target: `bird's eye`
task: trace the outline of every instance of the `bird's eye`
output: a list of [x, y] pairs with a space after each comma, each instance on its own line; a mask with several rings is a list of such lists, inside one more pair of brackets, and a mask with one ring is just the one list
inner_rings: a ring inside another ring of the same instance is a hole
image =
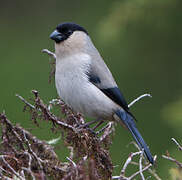
[[73, 33], [72, 30], [69, 29], [65, 27], [61, 29], [61, 33], [67, 36], [71, 35]]
[[67, 31], [68, 34], [72, 34], [72, 31], [70, 30]]
[[63, 33], [67, 33], [68, 31], [68, 29], [66, 28], [62, 28], [61, 31]]

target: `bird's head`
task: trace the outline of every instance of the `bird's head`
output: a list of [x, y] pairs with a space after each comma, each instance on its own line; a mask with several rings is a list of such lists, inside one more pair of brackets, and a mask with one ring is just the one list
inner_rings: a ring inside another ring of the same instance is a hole
[[75, 51], [81, 51], [85, 48], [89, 38], [88, 39], [88, 34], [86, 30], [82, 27], [74, 23], [62, 23], [57, 26], [55, 30], [51, 33], [50, 38], [55, 41], [55, 51], [57, 55], [62, 54], [75, 53]]

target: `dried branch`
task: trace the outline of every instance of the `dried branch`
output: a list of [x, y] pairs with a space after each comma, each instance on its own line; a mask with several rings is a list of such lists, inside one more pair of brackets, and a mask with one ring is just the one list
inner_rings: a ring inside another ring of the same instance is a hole
[[142, 154], [141, 153], [141, 151], [133, 153], [131, 153], [125, 163], [121, 171], [120, 175], [124, 175], [127, 167], [131, 162], [134, 156]]
[[30, 175], [31, 179], [37, 179], [37, 175], [42, 178], [46, 175], [50, 176], [50, 175], [56, 179], [63, 176], [65, 174], [65, 170], [63, 170], [62, 165], [57, 156], [53, 150], [52, 147], [39, 140], [28, 132], [22, 128], [18, 126], [13, 126], [7, 118], [5, 114], [0, 114], [0, 122], [2, 130], [2, 140], [0, 148], [0, 153], [3, 154], [0, 158], [3, 161], [0, 161], [0, 168], [3, 174], [3, 177], [7, 176], [11, 178], [15, 175], [21, 180], [25, 180]]
[[179, 150], [182, 151], [182, 147], [177, 141], [175, 138], [171, 138], [172, 141], [177, 145]]
[[[27, 155], [29, 160], [28, 160], [28, 167], [26, 168], [25, 167], [22, 167], [23, 172], [25, 171], [27, 171], [27, 173], [29, 173], [31, 175], [32, 178], [32, 180], [35, 180], [36, 179], [31, 169], [31, 164], [32, 164], [32, 156], [28, 152], [23, 153]], [[25, 174], [23, 173], [23, 174]]]
[[[163, 158], [175, 163], [178, 167], [178, 168], [182, 169], [182, 163], [177, 160], [174, 158], [170, 156], [168, 152], [166, 152], [166, 155], [162, 155]], [[179, 144], [175, 138], [171, 138], [171, 139], [177, 146], [180, 151], [182, 150], [182, 146]]]
[[[6, 168], [7, 166], [8, 170], [9, 168], [11, 172], [21, 180], [24, 180], [15, 170], [5, 159], [5, 157], [7, 157], [9, 156], [4, 155], [0, 155], [0, 160], [2, 160]], [[9, 157], [9, 158], [10, 158], [11, 157]], [[9, 173], [9, 172], [8, 171], [8, 173]]]
[[[109, 179], [132, 180], [139, 174], [143, 180], [145, 179], [143, 172], [147, 170], [155, 175], [155, 174], [150, 168], [152, 164], [146, 164], [143, 159], [143, 152], [141, 151], [130, 154], [123, 167], [119, 176], [112, 176], [113, 166], [109, 153], [109, 149], [112, 142], [112, 137], [115, 130], [113, 121], [108, 123], [96, 133], [93, 133], [92, 129], [84, 126], [85, 120], [81, 114], [73, 112], [64, 102], [59, 99], [53, 99], [47, 104], [45, 104], [39, 95], [38, 91], [32, 89], [33, 99], [29, 102], [21, 96], [17, 94], [15, 95], [24, 103], [24, 110], [29, 112], [33, 121], [36, 125], [39, 125], [39, 119], [53, 123], [52, 124], [52, 128], [53, 132], [61, 133], [64, 144], [70, 150], [70, 154], [67, 158], [68, 162], [61, 162], [54, 151], [51, 145], [49, 145], [45, 142], [40, 140], [27, 131], [23, 128], [17, 125], [13, 125], [8, 119], [4, 113], [0, 114], [0, 123], [2, 131], [2, 141], [0, 145], [0, 170], [0, 178], [2, 177], [8, 180], [17, 178], [21, 180], [30, 179], [36, 180], [37, 179], [46, 179], [50, 177], [55, 180], [59, 179], [68, 180], [75, 179], [82, 180]], [[51, 71], [49, 77], [49, 82], [55, 73], [56, 54], [44, 48], [42, 51], [50, 56]], [[138, 166], [138, 171], [127, 177], [124, 175], [129, 164], [134, 164]], [[144, 94], [129, 104], [129, 107], [144, 97], [148, 96], [151, 97], [151, 94]], [[139, 162], [132, 161], [134, 156], [139, 156]], [[54, 114], [54, 109], [58, 110], [58, 115]], [[100, 137], [96, 136], [99, 134]]]
[[[143, 172], [147, 170], [149, 171], [150, 169], [151, 166], [152, 168], [152, 164], [145, 164], [145, 167], [142, 166], [144, 166], [142, 162], [143, 156], [143, 151], [137, 151], [139, 152], [131, 153], [128, 158], [124, 164], [124, 165], [121, 171], [120, 176], [113, 176], [112, 179], [127, 180], [131, 180], [135, 178], [136, 176], [140, 174], [140, 175], [142, 179], [143, 180], [145, 180], [145, 178], [143, 174]], [[139, 166], [139, 171], [135, 172], [135, 173], [128, 177], [125, 176], [125, 173], [127, 168], [129, 164], [133, 164], [133, 162], [132, 160], [134, 156], [138, 156], [138, 155], [140, 156], [139, 163], [134, 163], [135, 165]], [[157, 156], [154, 156], [154, 161], [156, 161]]]
[[35, 96], [35, 106], [34, 106], [28, 102], [22, 97], [19, 95], [15, 95], [28, 106], [31, 108], [33, 108], [31, 107], [38, 109], [36, 110], [41, 111], [42, 115], [46, 118], [45, 119], [51, 120], [54, 125], [56, 124], [64, 128], [66, 128], [76, 132], [76, 129], [74, 127], [63, 122], [57, 117], [52, 113], [49, 110], [39, 97], [38, 92], [39, 91], [33, 90], [32, 91], [32, 92]]
[[162, 156], [163, 158], [175, 163], [176, 163], [176, 165], [180, 168], [182, 168], [182, 163], [181, 163], [177, 160], [169, 156], [163, 155]]
[[55, 53], [52, 52], [47, 49], [43, 49], [42, 52], [45, 53], [46, 53], [51, 57], [56, 60], [56, 56]]
[[[151, 166], [152, 168], [152, 164], [148, 164], [148, 165], [144, 167], [141, 171], [138, 171], [131, 176], [130, 176], [128, 180], [131, 180], [132, 179], [140, 173], [145, 171], [149, 169]], [[154, 156], [154, 161], [155, 161], [157, 156]]]
[[17, 97], [28, 106], [32, 109], [36, 109], [35, 106], [34, 106], [27, 101], [21, 96], [17, 94], [16, 93], [16, 97]]
[[148, 171], [156, 180], [162, 180], [159, 176], [155, 171], [155, 169], [153, 169], [149, 168]]
[[[22, 128], [17, 126], [14, 127], [6, 117], [5, 114], [1, 114], [0, 117], [1, 121], [9, 127], [8, 129], [16, 138], [18, 145], [22, 151], [26, 163], [24, 162], [19, 170], [23, 174], [22, 179], [28, 175], [33, 179], [37, 179], [35, 173], [32, 169], [33, 164], [36, 165], [39, 176], [44, 177], [48, 174], [51, 174], [55, 179], [59, 177], [59, 178], [66, 179], [84, 177], [84, 179], [99, 179], [103, 178], [105, 179], [112, 178], [116, 180], [117, 176], [112, 177], [112, 172], [113, 166], [109, 154], [108, 150], [111, 143], [111, 136], [114, 131], [113, 122], [110, 122], [105, 126], [98, 131], [99, 133], [103, 132], [99, 139], [89, 128], [82, 128], [78, 131], [77, 127], [78, 127], [85, 122], [83, 118], [80, 114], [74, 114], [71, 109], [64, 104], [61, 100], [57, 99], [51, 100], [48, 105], [44, 104], [36, 90], [33, 90], [32, 92], [34, 96], [33, 102], [31, 104], [20, 95], [16, 95], [25, 105], [31, 109], [30, 113], [31, 113], [34, 120], [38, 118], [48, 121], [52, 122], [54, 128], [58, 127], [59, 129], [63, 130], [62, 133], [64, 134], [62, 138], [67, 146], [72, 149], [70, 153], [69, 164], [68, 162], [64, 171], [61, 164], [54, 154], [56, 164], [48, 160], [42, 159], [40, 154], [37, 154], [35, 148], [39, 148], [31, 145], [36, 144], [43, 144], [38, 139], [31, 137], [33, 136]], [[119, 179], [130, 180], [139, 174], [144, 179], [143, 171], [148, 170], [152, 165], [142, 165], [142, 157], [143, 155], [141, 151], [134, 153], [132, 153], [125, 163], [121, 172]], [[139, 165], [139, 170], [129, 177], [125, 177], [125, 173], [126, 169], [129, 164], [133, 164], [132, 158], [137, 155], [140, 155], [140, 159], [139, 163], [134, 163]], [[65, 116], [65, 118], [60, 118], [51, 112], [49, 110], [57, 106]], [[10, 145], [6, 143], [6, 146], [12, 149], [10, 150], [15, 153], [19, 152], [14, 148], [14, 144]], [[132, 102], [133, 104], [139, 100], [147, 95], [143, 95]], [[7, 133], [3, 133], [4, 140], [8, 139]], [[85, 170], [86, 164], [88, 164], [92, 168]], [[44, 150], [50, 154], [50, 153], [46, 147]], [[57, 163], [61, 165], [61, 166], [56, 166]], [[0, 166], [2, 170], [4, 168]], [[104, 145], [105, 149], [102, 146]]]
[[[54, 99], [49, 102], [49, 105], [45, 105], [39, 96], [39, 93], [34, 89], [32, 92], [34, 96], [33, 103], [30, 103], [22, 97], [18, 95], [17, 97], [21, 97], [21, 101], [27, 106], [34, 107], [38, 115], [33, 118], [40, 118], [44, 120], [52, 122], [54, 128], [59, 128], [63, 134], [62, 138], [67, 145], [70, 150], [71, 147], [70, 157], [72, 157], [68, 159], [70, 163], [69, 166], [70, 169], [68, 174], [62, 179], [67, 179], [75, 177], [80, 176], [86, 177], [86, 179], [90, 179], [92, 177], [98, 177], [95, 179], [100, 179], [102, 176], [105, 179], [111, 178], [112, 169], [113, 169], [112, 163], [108, 151], [101, 146], [107, 144], [108, 148], [110, 143], [108, 140], [111, 130], [111, 125], [103, 130], [103, 135], [101, 141], [93, 134], [91, 129], [87, 128], [80, 128], [80, 124], [84, 124], [84, 120], [80, 114], [74, 114], [71, 109], [64, 104], [61, 100]], [[27, 135], [23, 135], [23, 139], [28, 149], [28, 152], [31, 156], [38, 164], [39, 169], [41, 172], [41, 163], [44, 170], [44, 165], [44, 161], [34, 154], [34, 151], [31, 151], [31, 145], [26, 141]], [[59, 118], [54, 114], [50, 110], [54, 107], [58, 107], [61, 112], [65, 115], [65, 118]], [[91, 164], [89, 165], [95, 168], [89, 171], [85, 169], [86, 164]], [[28, 111], [31, 113], [33, 111]], [[30, 163], [30, 158], [28, 162]], [[79, 127], [79, 129], [76, 128]]]
[[42, 52], [48, 54], [49, 55], [51, 59], [49, 60], [53, 59], [53, 61], [50, 61], [51, 69], [50, 73], [49, 74], [49, 81], [47, 82], [51, 83], [51, 81], [55, 74], [55, 63], [56, 57], [55, 53], [52, 52], [47, 49], [43, 49]]
[[[120, 176], [112, 176], [113, 167], [108, 150], [111, 143], [111, 136], [114, 131], [113, 122], [110, 122], [99, 131], [104, 133], [99, 138], [93, 133], [91, 129], [85, 127], [78, 130], [77, 127], [78, 127], [85, 122], [83, 118], [80, 114], [74, 114], [71, 109], [58, 99], [51, 100], [48, 105], [44, 104], [37, 91], [33, 90], [32, 92], [34, 96], [32, 104], [30, 103], [21, 96], [20, 95], [16, 95], [25, 105], [31, 109], [30, 113], [31, 113], [34, 119], [40, 118], [44, 120], [52, 122], [54, 128], [58, 128], [63, 134], [62, 138], [69, 149], [71, 149], [69, 158], [65, 165], [58, 160], [53, 150], [48, 145], [34, 137], [22, 128], [18, 126], [13, 126], [4, 114], [0, 114], [1, 123], [3, 126], [3, 145], [10, 149], [8, 151], [14, 153], [15, 158], [19, 152], [17, 149], [17, 145], [21, 150], [23, 160], [18, 158], [18, 162], [21, 162], [18, 172], [19, 176], [24, 179], [28, 176], [33, 179], [37, 179], [37, 175], [43, 178], [50, 174], [55, 179], [60, 179], [60, 177], [65, 180], [74, 179], [79, 179], [79, 178], [88, 180], [93, 179], [110, 179], [108, 178], [116, 179], [131, 180], [138, 175], [139, 175], [144, 179], [143, 171], [150, 170], [151, 164], [147, 164], [143, 165], [142, 159], [143, 155], [142, 151], [131, 154], [126, 161], [121, 171]], [[128, 177], [125, 177], [125, 172], [129, 164], [138, 164], [139, 170]], [[57, 106], [59, 109], [65, 116], [64, 118], [60, 118], [51, 112], [49, 111]], [[132, 161], [132, 158], [137, 155], [140, 156], [139, 163]], [[6, 170], [0, 164], [0, 168], [2, 172], [8, 171]], [[15, 138], [15, 142], [12, 143], [11, 137]], [[36, 173], [32, 168], [36, 165]], [[54, 157], [52, 162], [48, 157]], [[40, 154], [39, 151], [39, 146], [42, 146]], [[7, 132], [13, 135], [7, 135]], [[11, 171], [5, 174], [11, 174]], [[88, 166], [91, 168], [86, 168]]]
[[76, 163], [73, 161], [68, 157], [66, 158], [70, 161], [74, 168], [76, 173], [76, 177], [75, 177], [77, 180], [78, 176], [78, 171]]
[[[26, 137], [25, 131], [23, 131], [23, 133], [24, 141], [28, 148], [28, 151], [38, 163], [39, 167], [42, 172], [43, 168], [41, 162], [42, 164], [42, 160], [36, 155], [36, 152], [35, 154], [31, 147], [29, 142], [28, 141]], [[30, 155], [28, 155], [29, 157], [30, 159]], [[29, 163], [31, 162], [30, 160]]]
[[139, 165], [139, 172], [142, 180], [145, 180], [142, 169], [143, 169], [142, 165], [143, 153], [144, 153], [143, 150], [140, 154]]
[[140, 100], [145, 97], [153, 97], [149, 94], [144, 94], [140, 96], [133, 100], [128, 106], [129, 107], [130, 107]]
[[[25, 150], [24, 147], [21, 142], [22, 142], [22, 139], [21, 138], [14, 128], [10, 121], [9, 121], [4, 113], [0, 114], [0, 116], [1, 124], [6, 126], [7, 128], [11, 130], [11, 131], [15, 137], [19, 142], [20, 146], [21, 149]], [[7, 140], [8, 136], [5, 135]]]

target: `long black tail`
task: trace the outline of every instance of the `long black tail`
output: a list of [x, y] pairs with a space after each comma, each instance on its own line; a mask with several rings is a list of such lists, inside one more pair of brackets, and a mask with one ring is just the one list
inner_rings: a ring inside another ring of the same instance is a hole
[[116, 114], [122, 122], [129, 130], [136, 141], [141, 150], [144, 150], [144, 152], [147, 158], [152, 165], [154, 162], [153, 158], [149, 149], [141, 135], [136, 127], [135, 123], [131, 115], [125, 111], [119, 110], [116, 113]]

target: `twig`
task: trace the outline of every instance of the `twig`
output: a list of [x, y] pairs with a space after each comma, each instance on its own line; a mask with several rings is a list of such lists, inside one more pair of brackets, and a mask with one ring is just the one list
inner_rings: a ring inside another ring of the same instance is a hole
[[[112, 179], [127, 180], [131, 180], [136, 176], [137, 176], [139, 173], [142, 178], [142, 180], [145, 180], [145, 178], [143, 174], [144, 171], [149, 170], [149, 168], [153, 165], [151, 164], [146, 165], [143, 169], [142, 165], [143, 151], [138, 151], [140, 152], [131, 153], [127, 160], [126, 161], [121, 171], [120, 176], [113, 176]], [[128, 177], [124, 177], [126, 176], [124, 175], [127, 167], [130, 163], [131, 165], [132, 159], [133, 157], [137, 155], [140, 155], [139, 164], [139, 171], [135, 172], [135, 173]], [[154, 161], [156, 161], [157, 156], [154, 156]], [[150, 178], [149, 176], [147, 179]], [[160, 180], [159, 178], [158, 180]]]
[[132, 153], [131, 153], [125, 163], [122, 170], [121, 171], [120, 175], [124, 175], [125, 172], [127, 167], [131, 162], [134, 156], [141, 154], [141, 151], [138, 152]]
[[43, 49], [42, 51], [43, 53], [47, 53], [49, 56], [54, 58], [55, 60], [56, 58], [56, 57], [55, 53], [52, 52], [47, 49]]
[[28, 154], [27, 150], [24, 154], [28, 156], [29, 159], [28, 164], [28, 169], [31, 170], [32, 158], [30, 154], [29, 152]]
[[171, 138], [171, 139], [178, 147], [180, 151], [182, 151], [182, 147], [177, 141], [175, 138]]
[[31, 108], [34, 108], [42, 112], [47, 118], [47, 119], [51, 120], [54, 124], [58, 124], [57, 125], [62, 127], [65, 128], [69, 129], [73, 131], [77, 132], [76, 129], [72, 126], [61, 121], [53, 114], [51, 113], [45, 105], [46, 104], [43, 104], [38, 94], [38, 91], [34, 90], [32, 90], [32, 92], [35, 96], [35, 100], [36, 106], [34, 106], [28, 102], [21, 96], [17, 95], [17, 97], [21, 99], [21, 101], [25, 103], [25, 104]]
[[[22, 167], [23, 173], [25, 171], [29, 173], [31, 175], [32, 179], [32, 180], [36, 180], [36, 179], [31, 169], [32, 159], [31, 155], [29, 155], [31, 154], [26, 151], [24, 154], [26, 154], [29, 158], [28, 164], [28, 168]], [[25, 137], [25, 132], [24, 135]], [[27, 139], [27, 141], [28, 141], [28, 140]]]
[[4, 113], [0, 114], [0, 121], [1, 119], [4, 123], [5, 124], [7, 125], [17, 139], [20, 143], [19, 145], [20, 145], [23, 150], [25, 150], [25, 149], [22, 143], [22, 140], [18, 133], [15, 131], [13, 126], [10, 121], [9, 121]]
[[78, 169], [76, 163], [73, 161], [68, 157], [67, 158], [72, 164], [75, 170], [76, 174], [76, 180], [78, 176]]
[[142, 166], [143, 152], [143, 150], [140, 155], [139, 164], [139, 169], [140, 175], [142, 179], [143, 180], [145, 180], [144, 176], [142, 172], [143, 167]]
[[[19, 174], [25, 179], [25, 175], [23, 170], [20, 170]], [[33, 180], [34, 180], [34, 179], [33, 178]]]
[[[128, 180], [131, 180], [141, 172], [139, 171], [138, 171], [135, 173], [131, 176], [130, 176]], [[142, 171], [143, 172], [149, 169], [152, 165], [153, 164], [149, 164], [143, 168]], [[156, 160], [157, 156], [154, 156], [154, 162]]]
[[[40, 170], [43, 171], [43, 168], [41, 162], [42, 161], [36, 154], [36, 152], [35, 154], [31, 148], [31, 146], [26, 137], [26, 135], [24, 131], [23, 132], [24, 140], [27, 146], [29, 153], [31, 153], [34, 158], [35, 158], [39, 165]], [[30, 163], [30, 162], [29, 161], [29, 163]]]
[[43, 51], [41, 52], [46, 53], [52, 58], [53, 58], [53, 62], [51, 61], [50, 60], [51, 70], [49, 74], [49, 77], [48, 82], [51, 83], [52, 79], [52, 78], [55, 74], [55, 66], [56, 62], [54, 61], [56, 61], [56, 57], [55, 53], [52, 52], [46, 49], [41, 50]]
[[[182, 163], [175, 159], [170, 156], [169, 156], [168, 152], [167, 155], [162, 155], [163, 158], [168, 160], [172, 162], [175, 162], [178, 167], [181, 168], [182, 168]], [[179, 144], [175, 138], [171, 138], [171, 139], [177, 146], [180, 151], [182, 150], [182, 146]]]
[[12, 168], [4, 158], [5, 156], [4, 155], [0, 155], [0, 160], [1, 158], [3, 162], [6, 166], [7, 167], [12, 171], [12, 173], [22, 180], [24, 180], [24, 178], [23, 178]]
[[76, 167], [77, 169], [77, 166], [75, 162], [73, 161], [68, 157], [66, 157], [68, 161], [69, 160], [71, 162], [75, 169]]
[[17, 97], [23, 102], [31, 108], [34, 109], [36, 109], [35, 106], [34, 106], [27, 101], [21, 96], [18, 94], [14, 95]]
[[40, 108], [42, 112], [47, 118], [48, 119], [52, 121], [54, 123], [58, 125], [71, 130], [75, 132], [77, 132], [75, 128], [72, 126], [61, 121], [53, 114], [52, 114], [41, 100], [38, 94], [38, 91], [34, 90], [32, 90], [32, 92], [35, 96], [35, 100], [36, 106]]
[[2, 172], [6, 172], [4, 173], [11, 175], [11, 173], [3, 168], [3, 167], [0, 166], [0, 177], [2, 177]]
[[150, 168], [148, 170], [150, 174], [152, 174], [155, 178], [157, 180], [162, 180], [156, 173], [155, 171]]
[[68, 148], [70, 151], [70, 153], [69, 158], [72, 159], [73, 159], [74, 155], [74, 148], [72, 146], [68, 146]]
[[132, 144], [134, 145], [137, 150], [138, 148], [138, 151], [140, 151], [140, 147], [138, 145], [135, 141], [133, 141], [129, 143], [129, 145]]
[[36, 179], [32, 171], [31, 170], [31, 169], [23, 167], [22, 166], [22, 170], [26, 171], [31, 175], [32, 179], [32, 180], [36, 180]]
[[162, 156], [163, 158], [168, 160], [172, 162], [174, 162], [179, 166], [177, 167], [182, 168], [182, 163], [181, 163], [175, 159], [169, 156], [163, 155]]
[[134, 104], [141, 99], [145, 97], [153, 97], [149, 94], [144, 94], [140, 96], [132, 101], [128, 106], [129, 107], [130, 107]]

